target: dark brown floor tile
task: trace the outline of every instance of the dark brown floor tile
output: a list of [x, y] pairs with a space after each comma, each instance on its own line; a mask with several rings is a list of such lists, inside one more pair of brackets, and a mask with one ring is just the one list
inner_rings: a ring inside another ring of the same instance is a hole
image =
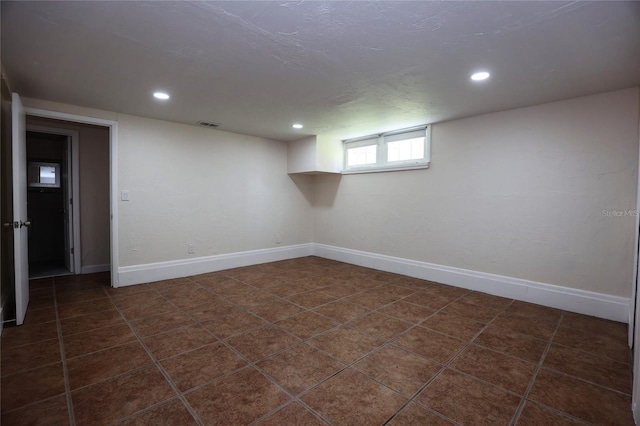
[[77, 424], [108, 424], [170, 398], [175, 394], [164, 377], [155, 365], [151, 365], [114, 378], [71, 392], [75, 416]]
[[622, 392], [631, 394], [631, 381], [632, 383], [631, 370], [629, 364], [619, 362], [562, 346], [553, 344], [545, 357], [543, 366], [557, 370], [575, 376], [584, 380]]
[[55, 321], [56, 319], [56, 313], [54, 307], [49, 308], [35, 309], [28, 308], [23, 325], [29, 325], [38, 324], [46, 322]]
[[86, 332], [105, 327], [120, 325], [125, 325], [125, 322], [119, 312], [109, 310], [111, 311], [105, 311], [93, 313], [86, 315], [64, 319], [60, 321], [63, 336], [66, 336]]
[[627, 340], [628, 332], [627, 324], [594, 317], [570, 312], [566, 312], [561, 322], [561, 326], [582, 331], [593, 332], [610, 335], [614, 338], [621, 340]]
[[451, 426], [453, 424], [434, 413], [414, 403], [410, 403], [387, 424], [390, 426], [420, 426], [424, 425], [445, 426]]
[[197, 297], [203, 295], [211, 295], [212, 293], [207, 289], [195, 282], [190, 281], [177, 285], [168, 286], [162, 289], [157, 290], [159, 294], [160, 294], [169, 299], [178, 298], [185, 296], [192, 296]]
[[194, 324], [194, 322], [190, 317], [179, 311], [172, 311], [166, 313], [137, 320], [130, 322], [141, 336], [149, 336]]
[[209, 321], [202, 323], [203, 326], [220, 338], [224, 339], [236, 334], [245, 332], [252, 329], [266, 324], [265, 321], [245, 311], [237, 311], [228, 315], [217, 317]]
[[150, 287], [160, 293], [166, 292], [176, 288], [180, 288], [184, 286], [188, 286], [194, 282], [191, 279], [186, 277], [182, 277], [180, 278], [170, 279], [153, 282], [149, 284]]
[[551, 336], [556, 328], [556, 324], [548, 322], [533, 321], [522, 317], [512, 315], [506, 312], [504, 312], [497, 317], [492, 323], [492, 324], [496, 326], [513, 330], [523, 334], [526, 334], [539, 339], [545, 340], [549, 340]]
[[435, 410], [460, 424], [494, 424], [509, 425], [520, 403], [520, 398], [516, 396], [503, 391], [493, 386], [447, 369], [436, 378], [415, 400], [420, 403]]
[[536, 364], [473, 345], [471, 345], [458, 357], [454, 360], [450, 367], [496, 385], [520, 395], [524, 394], [536, 368]]
[[2, 333], [2, 350], [46, 340], [54, 339], [58, 338], [57, 326], [56, 322], [47, 322], [38, 324], [17, 326], [5, 327]]
[[412, 324], [377, 312], [373, 312], [365, 316], [350, 323], [352, 327], [385, 340], [390, 340], [402, 333], [412, 326]]
[[200, 385], [245, 366], [246, 362], [221, 343], [214, 343], [214, 344], [202, 347], [162, 361], [161, 363], [179, 389], [183, 392], [196, 386]]
[[174, 306], [165, 299], [161, 297], [147, 300], [143, 303], [122, 309], [122, 313], [129, 321], [134, 320], [169, 312], [173, 312], [177, 310]]
[[139, 342], [132, 342], [127, 344], [110, 348], [105, 350], [74, 358], [67, 360], [67, 367], [70, 389], [75, 389], [92, 384], [135, 369], [151, 363], [152, 360]]
[[249, 367], [232, 375], [220, 379], [193, 392], [186, 395], [187, 400], [204, 424], [222, 424], [231, 425], [248, 424], [263, 416], [289, 400], [288, 396], [252, 367]]
[[135, 415], [118, 424], [120, 426], [132, 426], [175, 425], [184, 426], [197, 424], [193, 417], [184, 405], [179, 399], [173, 399]]
[[284, 297], [286, 298], [303, 292], [307, 289], [302, 289], [294, 284], [286, 282], [288, 283], [280, 283], [269, 287], [265, 290], [280, 297]]
[[65, 354], [67, 358], [70, 358], [109, 348], [110, 347], [117, 346], [137, 340], [135, 335], [131, 331], [127, 325], [123, 324], [99, 329], [88, 332], [63, 336]]
[[334, 297], [339, 298], [350, 296], [363, 290], [354, 286], [346, 284], [338, 284], [336, 285], [331, 285], [321, 288], [321, 291], [324, 293]]
[[55, 283], [56, 293], [58, 295], [74, 292], [87, 290], [104, 288], [105, 286], [101, 283], [90, 281], [84, 282], [72, 282], [60, 284]]
[[424, 291], [432, 294], [446, 297], [450, 299], [456, 299], [470, 293], [470, 290], [462, 288], [432, 282]]
[[351, 363], [376, 348], [382, 345], [382, 341], [371, 336], [366, 335], [354, 329], [342, 327], [310, 340], [310, 344], [330, 354], [340, 360], [346, 363]]
[[613, 335], [600, 333], [595, 331], [583, 331], [561, 327], [557, 331], [554, 337], [553, 342], [576, 349], [592, 353], [596, 355], [609, 358], [620, 362], [624, 362], [628, 363], [630, 359], [630, 350], [627, 343], [626, 337], [621, 339]]
[[[218, 295], [224, 297], [228, 297], [246, 294], [250, 294], [256, 291], [255, 287], [234, 280], [230, 282], [225, 282], [224, 286], [209, 287], [209, 289]], [[206, 284], [202, 284], [202, 285], [206, 287]]]
[[8, 349], [3, 348], [1, 356], [1, 374], [4, 376], [22, 371], [39, 367], [49, 364], [61, 362], [59, 339], [51, 339], [30, 344]]
[[510, 315], [516, 316], [528, 319], [535, 322], [546, 322], [554, 325], [558, 323], [561, 317], [562, 311], [552, 308], [515, 300], [505, 312]]
[[322, 426], [325, 424], [316, 417], [308, 410], [296, 402], [293, 402], [265, 419], [257, 423], [259, 426], [274, 426], [293, 425], [316, 426]]
[[217, 317], [230, 314], [239, 310], [235, 305], [223, 300], [221, 300], [216, 302], [203, 304], [184, 308], [185, 313], [186, 312], [197, 320], [202, 322]]
[[97, 312], [109, 310], [115, 310], [115, 307], [109, 298], [104, 298], [102, 299], [98, 299], [80, 302], [58, 305], [58, 315], [61, 319], [85, 315]]
[[354, 319], [367, 313], [369, 310], [359, 305], [343, 301], [337, 301], [319, 307], [314, 309], [315, 312], [333, 319], [334, 320], [343, 323]]
[[423, 321], [435, 312], [434, 310], [426, 307], [413, 304], [402, 301], [397, 301], [379, 310], [378, 312], [401, 319], [401, 320], [409, 322], [414, 324]]
[[258, 305], [266, 304], [275, 302], [279, 300], [273, 295], [265, 291], [253, 289], [253, 291], [245, 294], [228, 296], [227, 299], [240, 306], [247, 308]]
[[539, 426], [543, 425], [564, 426], [577, 426], [586, 424], [568, 417], [558, 412], [530, 401], [526, 401], [521, 413], [516, 424], [520, 426]]
[[522, 359], [537, 363], [542, 355], [547, 344], [547, 342], [510, 330], [497, 327], [491, 325], [473, 342], [479, 345], [498, 351], [507, 353]]
[[45, 288], [39, 288], [35, 289], [31, 288], [29, 291], [29, 298], [32, 299], [36, 299], [42, 297], [52, 297], [55, 293], [54, 288], [52, 285], [51, 287]]
[[216, 342], [216, 339], [200, 326], [195, 325], [183, 328], [175, 329], [171, 331], [146, 337], [144, 339], [148, 347], [157, 359], [159, 360], [185, 352], [206, 345]]
[[8, 426], [15, 425], [48, 426], [65, 426], [70, 424], [69, 412], [67, 405], [67, 399], [65, 395], [61, 395], [47, 400], [12, 411], [6, 413], [2, 412], [0, 423]]
[[62, 363], [50, 365], [3, 377], [1, 381], [1, 411], [6, 411], [14, 409], [64, 393], [65, 389]]
[[266, 274], [262, 273], [252, 274], [252, 276], [242, 277], [237, 278], [242, 282], [253, 286], [257, 288], [264, 289], [280, 284], [289, 283], [289, 281]]
[[58, 306], [65, 304], [82, 302], [91, 300], [102, 299], [109, 297], [107, 293], [103, 288], [96, 288], [94, 289], [87, 290], [70, 293], [64, 293], [56, 296], [56, 299]]
[[391, 346], [387, 346], [374, 353], [369, 355], [354, 365], [354, 367], [370, 377], [385, 384], [391, 388], [404, 395], [410, 397], [432, 378], [437, 373], [441, 367], [437, 364], [401, 349]]
[[485, 293], [473, 291], [464, 296], [461, 301], [492, 309], [501, 310], [507, 309], [514, 300], [506, 298], [492, 295]]
[[[142, 291], [134, 293], [126, 293], [114, 295], [111, 295], [111, 299], [112, 299], [118, 308], [122, 309], [127, 309], [132, 308], [145, 303], [150, 300], [162, 299], [161, 295], [154, 291], [150, 289], [146, 291]], [[127, 289], [132, 287], [126, 287]]]
[[304, 340], [337, 326], [339, 324], [332, 320], [310, 311], [306, 311], [276, 323], [276, 325], [295, 335]]
[[397, 300], [394, 296], [386, 294], [382, 294], [375, 292], [371, 290], [366, 291], [361, 293], [356, 294], [345, 299], [346, 301], [360, 305], [368, 309], [377, 309], [393, 302]]
[[300, 399], [333, 424], [364, 425], [382, 424], [388, 419], [405, 403], [406, 399], [381, 385], [352, 370], [347, 369], [323, 383]]
[[35, 309], [50, 308], [55, 306], [55, 299], [53, 295], [43, 296], [30, 298], [29, 303], [29, 309]]
[[551, 371], [543, 368], [538, 373], [528, 398], [532, 400], [557, 409], [588, 422], [598, 424], [633, 425], [630, 396], [587, 383], [575, 378]]
[[256, 361], [291, 346], [299, 342], [299, 340], [278, 328], [271, 326], [264, 326], [245, 333], [243, 333], [227, 339], [227, 342], [251, 361]]
[[292, 302], [302, 306], [306, 308], [311, 309], [324, 304], [329, 303], [336, 300], [336, 298], [328, 295], [316, 290], [312, 290], [307, 292], [295, 295], [287, 298]]
[[452, 303], [445, 308], [442, 312], [453, 314], [474, 320], [475, 321], [486, 323], [492, 320], [501, 311], [494, 309], [459, 300]]
[[404, 302], [412, 303], [432, 309], [437, 310], [454, 301], [458, 297], [440, 295], [424, 292], [417, 292], [403, 299]]
[[436, 361], [440, 363], [445, 363], [463, 348], [465, 342], [458, 339], [440, 334], [420, 327], [416, 327], [394, 341], [394, 344], [420, 355]]
[[303, 308], [292, 303], [280, 300], [278, 300], [271, 303], [263, 304], [251, 307], [250, 311], [258, 315], [268, 321], [273, 322], [283, 320], [304, 310]]
[[262, 370], [272, 377], [291, 393], [297, 395], [339, 371], [344, 365], [336, 361], [322, 352], [305, 344], [300, 344], [274, 357], [261, 361], [258, 365]]
[[209, 274], [204, 274], [192, 277], [192, 280], [202, 286], [209, 289], [215, 290], [238, 282], [238, 281], [234, 279], [227, 276], [222, 271], [217, 273]]
[[467, 341], [469, 340], [485, 327], [485, 324], [468, 318], [461, 317], [456, 315], [448, 314], [444, 312], [439, 312], [432, 316], [422, 323], [420, 327], [428, 328]]
[[220, 300], [219, 296], [217, 296], [209, 291], [203, 288], [198, 288], [188, 293], [184, 293], [176, 295], [170, 297], [166, 296], [170, 302], [180, 308], [186, 308], [192, 306], [201, 305], [205, 303], [214, 303]]

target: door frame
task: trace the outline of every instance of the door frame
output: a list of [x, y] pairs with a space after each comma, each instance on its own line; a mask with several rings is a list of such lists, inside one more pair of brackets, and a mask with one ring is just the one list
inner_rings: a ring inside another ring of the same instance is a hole
[[71, 177], [72, 191], [71, 198], [73, 199], [72, 208], [73, 247], [74, 249], [73, 262], [74, 274], [81, 274], [81, 254], [80, 221], [80, 207], [79, 184], [79, 132], [77, 131], [51, 127], [36, 125], [26, 125], [27, 131], [66, 136], [70, 138], [71, 144], [71, 150], [72, 164], [70, 164], [71, 172], [70, 179]]
[[109, 128], [109, 158], [110, 186], [109, 190], [110, 198], [110, 260], [111, 286], [115, 288], [119, 286], [119, 278], [118, 274], [119, 264], [118, 235], [118, 202], [117, 191], [118, 187], [117, 158], [118, 132], [118, 122], [116, 121], [97, 118], [42, 109], [26, 107], [25, 111], [27, 115], [32, 116], [66, 121], [78, 123], [102, 126]]

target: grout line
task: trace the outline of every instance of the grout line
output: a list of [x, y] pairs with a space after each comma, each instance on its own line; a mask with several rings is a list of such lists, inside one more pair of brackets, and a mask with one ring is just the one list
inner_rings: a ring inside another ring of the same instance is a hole
[[59, 313], [59, 309], [57, 301], [57, 295], [55, 277], [53, 280], [53, 289], [54, 305], [56, 317], [56, 325], [59, 338], [59, 347], [63, 369], [65, 388], [68, 410], [70, 422], [70, 426], [75, 426], [75, 417], [71, 393], [67, 362], [62, 331], [61, 320]]
[[[130, 321], [125, 316], [122, 311], [117, 305], [110, 294], [109, 296], [113, 303], [116, 304], [116, 308], [129, 328], [136, 337], [146, 352], [172, 389], [199, 426], [204, 426], [203, 422], [200, 420], [195, 411], [188, 402], [181, 391], [173, 381], [170, 376], [153, 353], [149, 348]], [[130, 415], [138, 414], [150, 407], [144, 407], [146, 408]], [[170, 398], [166, 400], [158, 402], [156, 405], [167, 402]], [[118, 419], [119, 421], [123, 419]]]
[[565, 311], [562, 311], [559, 319], [553, 332], [548, 340], [547, 344], [530, 380], [528, 385], [524, 393], [510, 424], [514, 426], [517, 422], [522, 412], [524, 405], [527, 400], [529, 394], [532, 389], [537, 376], [542, 368], [545, 359], [551, 347], [554, 338], [556, 334], [559, 329], [565, 314]]

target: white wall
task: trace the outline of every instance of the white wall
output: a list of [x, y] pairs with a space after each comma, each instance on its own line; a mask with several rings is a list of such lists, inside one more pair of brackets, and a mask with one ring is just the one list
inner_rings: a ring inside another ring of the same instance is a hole
[[[122, 189], [130, 190], [130, 201], [119, 201], [119, 266], [124, 267], [291, 245], [311, 242], [313, 233], [312, 176], [291, 177], [287, 176], [287, 144], [283, 142], [232, 133], [33, 99], [24, 99], [25, 106], [118, 121], [118, 194]], [[188, 254], [187, 246], [190, 242], [196, 244], [196, 254]], [[274, 236], [281, 235], [282, 244], [275, 244]]]
[[634, 246], [635, 216], [607, 217], [602, 211], [635, 211], [638, 163], [638, 88], [625, 90], [436, 124], [432, 127], [432, 161], [430, 169], [398, 172], [316, 177], [315, 210], [315, 242], [335, 246], [551, 284], [630, 298]]
[[[130, 202], [120, 202], [120, 266], [133, 265], [275, 247], [274, 237], [277, 233], [282, 239], [280, 246], [307, 243], [312, 239], [312, 206], [303, 193], [312, 190], [310, 178], [301, 178], [295, 181], [287, 175], [287, 146], [284, 142], [130, 116], [121, 116], [119, 120], [119, 187], [130, 191]], [[188, 243], [196, 244], [198, 252], [194, 255], [187, 254]]]

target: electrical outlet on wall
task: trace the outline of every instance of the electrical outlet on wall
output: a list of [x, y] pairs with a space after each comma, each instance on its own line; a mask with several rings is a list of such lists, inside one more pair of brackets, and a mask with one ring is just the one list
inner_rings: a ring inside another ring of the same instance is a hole
[[194, 254], [196, 251], [196, 245], [191, 243], [192, 244], [188, 244], [188, 253], [190, 254]]
[[276, 235], [274, 241], [275, 239], [275, 243], [278, 244], [280, 244], [282, 241], [281, 237], [279, 236], [281, 235]]

